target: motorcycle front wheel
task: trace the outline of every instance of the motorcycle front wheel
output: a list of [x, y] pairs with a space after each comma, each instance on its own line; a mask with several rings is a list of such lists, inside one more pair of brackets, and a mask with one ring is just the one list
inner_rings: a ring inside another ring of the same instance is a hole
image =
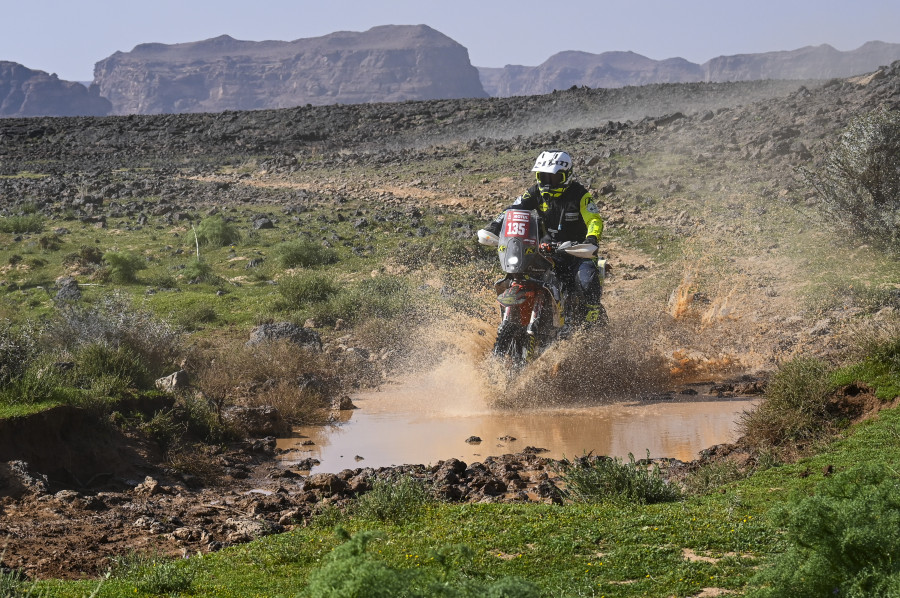
[[505, 320], [500, 324], [492, 354], [501, 357], [507, 357], [511, 359], [515, 367], [522, 367], [535, 356], [535, 340], [534, 336], [527, 334], [525, 327], [512, 320]]

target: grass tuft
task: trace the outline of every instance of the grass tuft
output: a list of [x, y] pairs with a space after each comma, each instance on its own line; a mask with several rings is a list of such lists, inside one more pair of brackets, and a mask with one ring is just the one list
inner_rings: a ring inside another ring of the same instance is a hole
[[571, 463], [565, 462], [561, 466], [560, 473], [565, 485], [564, 495], [569, 501], [579, 503], [594, 503], [603, 502], [649, 504], [675, 501], [681, 498], [681, 490], [666, 481], [656, 466], [649, 466], [635, 461], [633, 455], [629, 455], [629, 463], [618, 458], [602, 457], [582, 457]]
[[108, 265], [110, 279], [115, 282], [125, 284], [137, 282], [137, 272], [146, 268], [146, 261], [140, 256], [131, 252], [124, 251], [122, 252], [110, 251], [103, 254], [103, 259]]
[[379, 479], [374, 482], [372, 489], [361, 497], [357, 504], [355, 514], [361, 518], [396, 524], [400, 524], [415, 518], [422, 514], [426, 506], [431, 500], [422, 481], [406, 476], [402, 476], [396, 479]]
[[337, 253], [333, 249], [327, 248], [320, 244], [309, 241], [298, 240], [280, 243], [273, 248], [272, 253], [279, 266], [284, 269], [297, 268], [307, 268], [331, 264], [338, 261]]
[[38, 233], [43, 230], [44, 220], [42, 216], [38, 214], [28, 214], [20, 216], [13, 216], [0, 218], [0, 232], [14, 234]]
[[833, 422], [828, 410], [829, 398], [834, 388], [828, 366], [820, 360], [811, 358], [797, 358], [783, 364], [773, 376], [766, 388], [766, 399], [754, 409], [743, 414], [739, 424], [740, 432], [757, 453], [774, 448], [790, 451], [808, 446], [833, 432]]

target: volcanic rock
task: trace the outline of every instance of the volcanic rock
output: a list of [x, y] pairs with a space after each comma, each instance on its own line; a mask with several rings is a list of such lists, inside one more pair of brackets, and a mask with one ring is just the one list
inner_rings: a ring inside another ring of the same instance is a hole
[[315, 351], [320, 351], [322, 347], [321, 339], [319, 335], [316, 331], [293, 324], [289, 322], [281, 322], [277, 323], [264, 324], [257, 327], [252, 331], [250, 339], [246, 345], [254, 345], [263, 342], [284, 339], [289, 340], [302, 348]]
[[225, 420], [251, 438], [263, 438], [277, 436], [285, 436], [290, 433], [290, 426], [283, 418], [279, 410], [271, 406], [248, 407], [242, 406], [236, 406], [225, 409], [224, 416]]

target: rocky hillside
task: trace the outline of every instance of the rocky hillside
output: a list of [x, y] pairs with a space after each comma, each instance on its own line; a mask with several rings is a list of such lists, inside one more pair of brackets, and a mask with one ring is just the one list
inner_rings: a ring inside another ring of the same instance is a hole
[[37, 70], [33, 70], [14, 62], [0, 60], [0, 117], [59, 116], [105, 116], [111, 111], [111, 105], [108, 100], [100, 96], [96, 87], [87, 88], [80, 83], [60, 80], [56, 75]]
[[842, 52], [826, 44], [787, 51], [720, 56], [700, 65], [678, 58], [657, 61], [631, 52], [606, 52], [598, 55], [581, 52], [562, 52], [554, 55], [537, 67], [511, 65], [501, 68], [479, 68], [482, 84], [491, 96], [501, 97], [542, 94], [575, 86], [600, 87], [611, 88], [655, 83], [744, 81], [774, 79], [784, 80], [825, 79], [850, 76], [875, 70], [900, 58], [900, 45], [872, 41], [855, 50]]
[[466, 48], [427, 26], [378, 26], [365, 32], [338, 32], [318, 38], [299, 39], [291, 42], [273, 41], [254, 42], [236, 40], [226, 35], [203, 41], [171, 45], [142, 43], [130, 52], [118, 52], [96, 64], [94, 80], [103, 96], [112, 101], [114, 114], [146, 114], [186, 112], [213, 112], [330, 104], [351, 104], [468, 97], [486, 97], [476, 69], [470, 64]]

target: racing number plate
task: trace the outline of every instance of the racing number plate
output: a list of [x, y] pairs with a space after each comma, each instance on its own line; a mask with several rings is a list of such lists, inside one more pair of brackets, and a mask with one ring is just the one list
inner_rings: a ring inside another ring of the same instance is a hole
[[528, 239], [530, 235], [530, 213], [523, 211], [519, 211], [511, 210], [507, 212], [506, 223], [505, 236], [524, 239]]

